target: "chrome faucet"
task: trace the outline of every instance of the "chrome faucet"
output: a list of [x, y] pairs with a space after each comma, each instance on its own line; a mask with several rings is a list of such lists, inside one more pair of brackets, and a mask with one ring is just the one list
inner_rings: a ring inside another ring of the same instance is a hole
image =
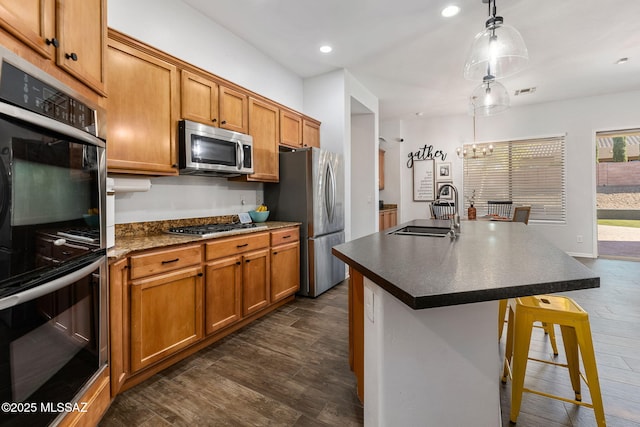
[[440, 188], [438, 192], [438, 199], [440, 199], [443, 189], [449, 186], [452, 192], [453, 190], [455, 201], [454, 214], [451, 218], [451, 231], [453, 235], [450, 237], [456, 237], [460, 233], [461, 227], [460, 222], [459, 207], [458, 192], [455, 186], [451, 184], [445, 183]]

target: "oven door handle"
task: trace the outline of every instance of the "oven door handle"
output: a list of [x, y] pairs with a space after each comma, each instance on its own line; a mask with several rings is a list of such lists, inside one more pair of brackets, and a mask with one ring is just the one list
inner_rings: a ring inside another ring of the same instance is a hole
[[50, 118], [0, 101], [0, 113], [47, 129], [53, 131], [57, 132], [68, 137], [73, 137], [82, 142], [100, 147], [105, 148], [105, 143], [98, 137], [84, 131]]
[[35, 299], [56, 291], [72, 284], [87, 276], [92, 272], [103, 265], [105, 260], [104, 255], [97, 260], [86, 266], [69, 274], [42, 285], [24, 291], [4, 298], [0, 299], [0, 311]]

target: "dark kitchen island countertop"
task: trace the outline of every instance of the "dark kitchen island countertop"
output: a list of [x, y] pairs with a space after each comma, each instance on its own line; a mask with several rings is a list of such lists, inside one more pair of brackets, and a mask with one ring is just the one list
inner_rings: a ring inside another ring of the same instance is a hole
[[549, 242], [533, 228], [521, 223], [493, 221], [462, 221], [461, 232], [457, 238], [398, 235], [390, 234], [396, 230], [408, 225], [448, 227], [450, 221], [436, 220], [413, 220], [393, 228], [369, 235], [334, 247], [333, 254], [382, 288], [413, 309], [421, 309], [503, 299], [529, 295], [551, 293], [599, 287], [599, 277], [585, 266]]

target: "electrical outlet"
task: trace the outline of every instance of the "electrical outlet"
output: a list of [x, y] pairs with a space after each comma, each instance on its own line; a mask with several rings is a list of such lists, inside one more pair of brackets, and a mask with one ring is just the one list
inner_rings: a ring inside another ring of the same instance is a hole
[[583, 236], [581, 235], [577, 235], [577, 243], [583, 243]]
[[241, 205], [244, 206], [246, 202], [245, 203], [245, 199], [243, 196], [240, 201]]

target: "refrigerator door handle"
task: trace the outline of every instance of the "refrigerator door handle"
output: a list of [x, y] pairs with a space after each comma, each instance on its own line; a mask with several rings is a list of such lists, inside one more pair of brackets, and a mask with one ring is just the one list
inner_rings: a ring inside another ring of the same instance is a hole
[[327, 163], [326, 179], [325, 186], [325, 204], [327, 211], [329, 221], [333, 223], [334, 212], [335, 208], [336, 188], [336, 180], [334, 172], [331, 163]]

